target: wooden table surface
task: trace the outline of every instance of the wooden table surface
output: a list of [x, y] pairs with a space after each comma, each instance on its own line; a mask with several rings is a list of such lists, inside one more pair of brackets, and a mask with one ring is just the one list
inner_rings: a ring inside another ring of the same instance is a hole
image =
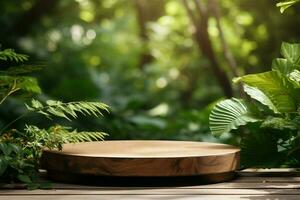
[[258, 170], [251, 169], [242, 171], [236, 179], [228, 182], [222, 183], [203, 185], [179, 186], [157, 187], [111, 187], [80, 185], [70, 184], [54, 183], [53, 189], [45, 190], [8, 189], [8, 187], [0, 189], [0, 200], [36, 200], [40, 199], [53, 200], [75, 200], [82, 199], [86, 200], [95, 199], [116, 199], [120, 200], [127, 199], [131, 199], [135, 200], [142, 199], [158, 199], [162, 200], [167, 199], [209, 199], [224, 200], [247, 199], [254, 200], [258, 199], [279, 200], [283, 199], [300, 200], [300, 172], [296, 169], [280, 169]]

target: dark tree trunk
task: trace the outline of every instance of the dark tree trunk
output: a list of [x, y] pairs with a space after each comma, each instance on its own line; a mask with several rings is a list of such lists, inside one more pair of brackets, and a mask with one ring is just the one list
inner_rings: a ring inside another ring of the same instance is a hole
[[[198, 46], [204, 56], [208, 58], [211, 64], [211, 67], [212, 71], [217, 79], [219, 84], [223, 91], [225, 95], [225, 96], [229, 98], [233, 96], [233, 92], [232, 90], [231, 83], [228, 78], [225, 72], [220, 66], [215, 55], [209, 36], [208, 31], [208, 17], [207, 8], [204, 7], [199, 1], [195, 0], [193, 2], [195, 5], [195, 11], [190, 7], [189, 2], [190, 1], [184, 0], [183, 1], [183, 3], [194, 27], [195, 28], [195, 32], [194, 36]], [[197, 12], [198, 16], [194, 13]]]
[[140, 59], [138, 66], [139, 66], [141, 70], [144, 70], [145, 65], [153, 60], [153, 58], [149, 53], [147, 46], [148, 40], [149, 39], [147, 33], [147, 23], [151, 21], [155, 21], [156, 20], [163, 15], [164, 11], [164, 2], [161, 0], [135, 0], [135, 5], [137, 14], [137, 18], [139, 27], [139, 34], [143, 44], [144, 48], [142, 53]]

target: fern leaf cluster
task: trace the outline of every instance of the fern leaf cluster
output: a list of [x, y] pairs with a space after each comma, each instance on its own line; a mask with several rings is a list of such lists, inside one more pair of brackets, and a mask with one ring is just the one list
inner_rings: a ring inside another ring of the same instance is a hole
[[57, 149], [61, 150], [64, 143], [69, 143], [87, 142], [94, 141], [98, 141], [103, 140], [106, 135], [107, 137], [107, 134], [103, 132], [89, 132], [85, 131], [79, 132], [76, 129], [72, 130], [72, 128], [58, 125], [52, 126], [50, 128], [46, 129], [42, 129], [36, 126], [30, 125], [26, 125], [25, 132], [26, 130], [26, 136], [29, 140], [33, 140], [29, 138], [34, 138], [35, 144], [30, 142], [29, 142], [27, 147], [33, 148], [34, 147], [29, 145], [32, 145], [44, 147], [51, 149]]
[[56, 101], [50, 100], [46, 101], [46, 105], [37, 100], [33, 99], [31, 102], [31, 105], [26, 105], [27, 109], [30, 111], [36, 112], [41, 114], [51, 119], [51, 116], [54, 116], [64, 118], [70, 121], [71, 121], [71, 118], [75, 119], [78, 117], [78, 113], [85, 115], [96, 116], [94, 117], [103, 116], [102, 111], [104, 111], [108, 112], [108, 107], [106, 104], [99, 102], [88, 102], [84, 101], [76, 102], [72, 102], [64, 103], [60, 101]]
[[[38, 172], [39, 160], [45, 148], [52, 149], [62, 150], [64, 143], [75, 143], [89, 141], [96, 141], [103, 140], [107, 134], [103, 132], [78, 131], [69, 127], [65, 127], [60, 125], [55, 125], [48, 128], [42, 128], [32, 125], [25, 125], [25, 129], [21, 130], [13, 129], [7, 129], [18, 120], [22, 118], [31, 112], [41, 114], [50, 119], [57, 117], [63, 118], [69, 120], [76, 119], [78, 115], [93, 116], [98, 117], [103, 115], [103, 112], [108, 112], [108, 106], [100, 102], [89, 102], [85, 101], [62, 103], [64, 102], [50, 100], [43, 102], [33, 99], [29, 105], [25, 104], [29, 112], [24, 113], [14, 120], [0, 128], [0, 179], [8, 182], [17, 181], [23, 182], [29, 185], [35, 182]], [[26, 76], [25, 74], [41, 69], [42, 66], [33, 66], [20, 64], [22, 65], [9, 67], [2, 67], [0, 71], [0, 105], [11, 95], [18, 97], [41, 93], [37, 79], [31, 76]], [[19, 63], [27, 61], [28, 56], [16, 53], [13, 49], [6, 49], [0, 52], [0, 60], [7, 61], [7, 65], [12, 61]]]
[[[6, 69], [0, 71], [0, 104], [8, 97], [14, 94], [20, 96], [31, 96], [35, 94], [40, 94], [41, 92], [37, 79], [33, 77], [28, 76], [24, 76], [24, 74], [32, 72], [41, 69], [41, 66], [21, 65], [17, 66], [12, 66]], [[0, 60], [7, 61], [14, 61], [18, 63], [24, 62], [28, 60], [28, 56], [23, 54], [17, 54], [14, 50], [10, 49], [6, 49], [1, 51], [0, 52]]]
[[28, 60], [28, 56], [23, 54], [16, 53], [13, 49], [6, 49], [2, 51], [0, 51], [0, 60], [8, 61], [23, 62]]

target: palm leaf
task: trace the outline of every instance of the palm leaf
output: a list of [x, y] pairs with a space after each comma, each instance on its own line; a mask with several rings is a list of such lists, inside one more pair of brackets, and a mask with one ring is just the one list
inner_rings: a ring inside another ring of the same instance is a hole
[[229, 99], [222, 101], [215, 106], [212, 111], [209, 117], [210, 127], [211, 130], [214, 135], [219, 136], [223, 134], [228, 132], [233, 129], [237, 129], [239, 126], [244, 125], [250, 122], [255, 122], [260, 121], [260, 120], [256, 113], [255, 108], [243, 100], [241, 99], [231, 98], [233, 99]]

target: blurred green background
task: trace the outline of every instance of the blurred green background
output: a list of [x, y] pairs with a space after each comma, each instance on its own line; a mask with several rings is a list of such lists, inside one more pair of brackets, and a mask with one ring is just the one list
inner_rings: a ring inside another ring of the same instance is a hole
[[[34, 74], [40, 82], [43, 92], [38, 99], [53, 99], [65, 101], [83, 100], [104, 102], [111, 107], [111, 113], [100, 119], [84, 118], [78, 120], [72, 125], [80, 130], [103, 130], [111, 135], [106, 139], [164, 139], [210, 141], [220, 141], [235, 144], [240, 138], [228, 134], [219, 139], [211, 137], [208, 125], [209, 112], [214, 103], [223, 98], [240, 95], [238, 86], [231, 86], [231, 80], [234, 76], [268, 70], [273, 58], [279, 56], [280, 45], [282, 41], [293, 42], [300, 42], [300, 7], [297, 5], [289, 9], [282, 15], [275, 6], [276, 1], [268, 0], [255, 1], [251, 0], [126, 0], [11, 0], [9, 1], [0, 1], [0, 39], [1, 49], [14, 48], [17, 52], [30, 55], [30, 64], [45, 64], [44, 70]], [[0, 127], [11, 121], [24, 111], [24, 103], [18, 99], [10, 98], [0, 109]], [[39, 116], [29, 116], [24, 120], [47, 127], [50, 122]], [[20, 121], [16, 126], [23, 126], [24, 122]]]

